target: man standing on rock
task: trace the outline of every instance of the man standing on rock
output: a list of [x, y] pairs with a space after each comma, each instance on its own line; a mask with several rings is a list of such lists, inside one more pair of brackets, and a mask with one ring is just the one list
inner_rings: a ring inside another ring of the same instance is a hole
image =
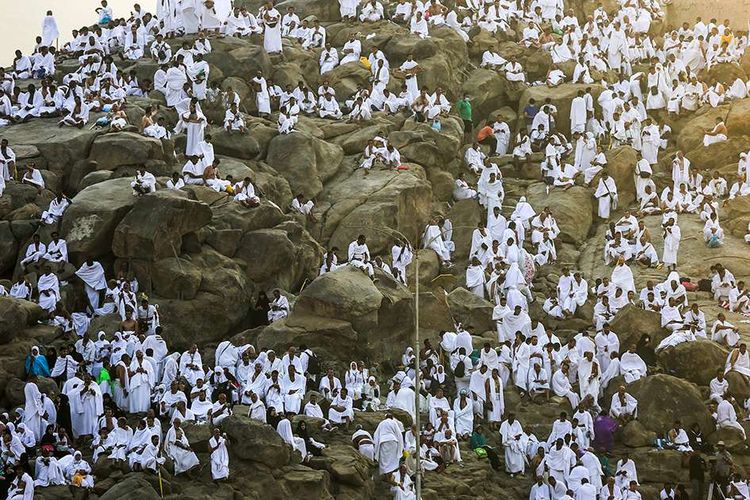
[[681, 233], [680, 228], [674, 218], [670, 217], [668, 221], [663, 225], [664, 243], [664, 248], [662, 260], [668, 270], [676, 270], [677, 256], [681, 238]]
[[464, 94], [463, 98], [457, 102], [456, 108], [463, 122], [464, 130], [464, 143], [471, 143], [473, 136], [473, 122], [472, 115], [473, 115], [471, 102], [468, 94]]
[[379, 471], [381, 475], [389, 473], [398, 469], [400, 459], [403, 453], [404, 448], [403, 431], [402, 426], [399, 421], [395, 419], [391, 413], [388, 413], [383, 421], [378, 424], [374, 434], [374, 455], [379, 465]]
[[571, 133], [577, 132], [580, 133], [584, 132], [588, 117], [586, 101], [584, 97], [584, 90], [579, 90], [576, 97], [571, 101], [570, 122], [570, 129]]

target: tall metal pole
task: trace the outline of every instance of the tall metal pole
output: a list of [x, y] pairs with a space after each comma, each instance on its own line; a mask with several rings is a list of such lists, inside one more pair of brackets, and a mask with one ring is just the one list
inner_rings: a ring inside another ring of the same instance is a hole
[[[421, 466], [421, 428], [420, 405], [421, 371], [419, 321], [419, 307], [420, 285], [419, 275], [420, 267], [420, 257], [419, 248], [411, 243], [411, 241], [402, 233], [396, 230], [389, 228], [386, 230], [369, 226], [346, 226], [350, 228], [361, 228], [371, 230], [385, 234], [395, 234], [399, 236], [404, 240], [405, 244], [409, 244], [414, 252], [415, 258], [415, 268], [416, 272], [415, 281], [415, 297], [414, 301], [415, 309], [415, 318], [414, 322], [415, 330], [414, 334], [415, 340], [415, 361], [416, 365], [415, 398], [415, 416], [414, 423], [417, 432], [415, 437], [417, 445], [415, 461], [416, 465], [416, 478], [415, 483], [417, 500], [421, 500], [422, 473]], [[443, 235], [439, 234], [428, 241], [424, 241], [424, 246], [427, 247], [434, 241]], [[472, 227], [466, 226], [454, 226], [453, 229], [473, 229]], [[420, 240], [419, 234], [416, 235], [418, 244]]]
[[416, 496], [417, 500], [421, 500], [421, 482], [422, 478], [421, 461], [421, 429], [420, 406], [421, 373], [420, 362], [420, 355], [419, 314], [420, 280], [420, 263], [419, 250], [412, 246], [415, 250], [415, 267], [416, 271], [415, 282], [415, 336], [416, 370], [415, 411], [416, 439], [417, 446], [416, 455]]

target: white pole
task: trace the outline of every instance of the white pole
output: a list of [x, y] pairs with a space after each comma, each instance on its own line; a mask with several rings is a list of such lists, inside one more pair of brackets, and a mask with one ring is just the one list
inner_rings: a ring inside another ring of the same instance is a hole
[[417, 249], [415, 256], [416, 263], [415, 264], [416, 273], [415, 280], [415, 328], [416, 380], [415, 403], [416, 413], [415, 417], [417, 450], [416, 451], [416, 496], [417, 500], [421, 500], [421, 484], [422, 480], [421, 459], [421, 438], [420, 397], [421, 379], [420, 356], [419, 327], [419, 308], [420, 282], [419, 278], [420, 264], [419, 250]]

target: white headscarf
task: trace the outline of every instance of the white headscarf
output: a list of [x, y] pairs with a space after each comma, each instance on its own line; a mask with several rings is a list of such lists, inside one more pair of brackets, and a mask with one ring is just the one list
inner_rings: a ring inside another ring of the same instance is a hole
[[518, 288], [527, 284], [522, 272], [521, 272], [517, 262], [513, 262], [506, 273], [503, 288], [507, 289], [513, 287]]
[[290, 421], [286, 418], [279, 421], [277, 425], [277, 432], [282, 438], [286, 442], [296, 449]]
[[531, 218], [536, 214], [534, 210], [531, 206], [526, 200], [526, 196], [521, 196], [511, 216], [511, 220], [518, 220], [525, 221]]

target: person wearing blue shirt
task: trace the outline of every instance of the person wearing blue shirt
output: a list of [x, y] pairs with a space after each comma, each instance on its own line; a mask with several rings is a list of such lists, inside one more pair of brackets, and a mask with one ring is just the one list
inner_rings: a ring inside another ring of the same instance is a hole
[[37, 346], [33, 346], [29, 355], [27, 355], [25, 362], [25, 369], [27, 377], [31, 375], [35, 375], [43, 377], [50, 377], [50, 372], [47, 360], [45, 356], [41, 354]]

